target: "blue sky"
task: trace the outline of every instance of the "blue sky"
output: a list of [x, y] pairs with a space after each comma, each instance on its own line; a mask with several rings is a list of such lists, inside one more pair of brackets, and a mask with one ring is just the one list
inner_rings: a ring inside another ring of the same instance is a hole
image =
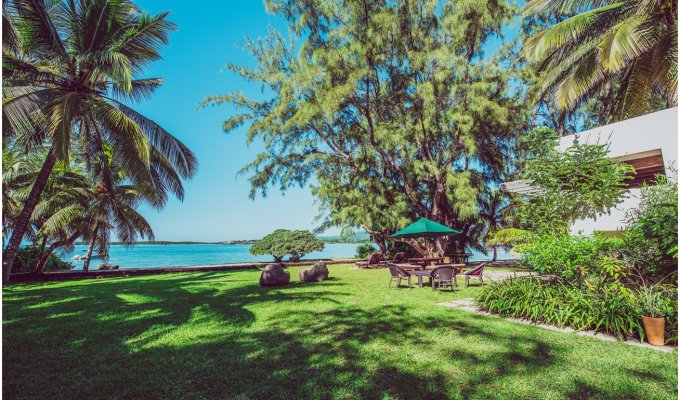
[[[282, 195], [276, 190], [270, 190], [267, 199], [259, 196], [254, 200], [248, 199], [249, 185], [246, 176], [236, 177], [237, 171], [252, 160], [261, 147], [257, 145], [246, 146], [243, 128], [226, 135], [221, 127], [231, 110], [227, 106], [197, 109], [198, 102], [210, 95], [222, 94], [238, 89], [254, 96], [260, 89], [247, 84], [224, 68], [228, 61], [247, 66], [253, 61], [239, 46], [248, 37], [264, 36], [270, 25], [285, 32], [286, 27], [282, 20], [267, 14], [262, 1], [175, 1], [137, 0], [138, 7], [148, 12], [156, 13], [166, 10], [171, 11], [170, 19], [179, 25], [179, 29], [170, 35], [170, 44], [162, 50], [164, 60], [154, 63], [144, 75], [148, 77], [163, 77], [166, 81], [151, 100], [137, 105], [137, 109], [160, 124], [190, 147], [197, 155], [200, 163], [197, 175], [185, 185], [186, 193], [184, 201], [171, 200], [165, 209], [159, 212], [145, 208], [141, 210], [153, 227], [157, 240], [202, 240], [209, 241], [258, 238], [277, 228], [312, 229], [316, 227], [314, 220], [318, 210], [308, 189], [294, 189]], [[336, 230], [325, 234], [337, 234]]]
[[[283, 33], [287, 31], [286, 23], [280, 18], [267, 14], [262, 1], [182, 1], [136, 0], [142, 10], [153, 13], [169, 10], [171, 20], [179, 25], [179, 29], [170, 35], [170, 44], [161, 51], [164, 59], [153, 64], [143, 76], [148, 77], [163, 77], [165, 82], [152, 99], [136, 106], [139, 111], [154, 120], [189, 146], [197, 155], [200, 163], [197, 175], [185, 184], [186, 194], [183, 202], [174, 199], [160, 212], [147, 208], [140, 210], [152, 225], [157, 240], [178, 240], [211, 241], [259, 238], [277, 228], [300, 229], [314, 229], [318, 209], [308, 188], [289, 190], [284, 196], [277, 190], [271, 189], [265, 199], [259, 196], [254, 200], [248, 198], [250, 187], [246, 176], [237, 177], [237, 171], [253, 159], [262, 148], [259, 144], [246, 145], [244, 129], [239, 129], [226, 135], [221, 128], [231, 110], [229, 106], [198, 109], [198, 102], [210, 95], [224, 94], [233, 90], [240, 90], [250, 95], [260, 94], [260, 88], [246, 83], [225, 68], [225, 64], [251, 65], [253, 61], [247, 53], [238, 47], [249, 37], [256, 38], [265, 35], [270, 25]], [[339, 230], [328, 230], [324, 235], [336, 235]], [[496, 47], [501, 41], [495, 41], [489, 47]]]

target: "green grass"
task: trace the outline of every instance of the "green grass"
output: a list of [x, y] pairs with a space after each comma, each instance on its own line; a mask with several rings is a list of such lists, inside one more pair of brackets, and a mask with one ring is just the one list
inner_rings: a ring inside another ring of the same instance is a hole
[[[435, 305], [439, 302], [474, 296], [479, 289], [473, 287], [454, 293], [435, 293], [428, 289], [387, 289], [387, 270], [359, 270], [331, 265], [331, 280], [312, 284], [293, 283], [290, 287], [271, 289], [257, 287], [258, 271], [194, 273], [34, 284], [18, 284], [4, 287], [3, 342], [3, 393], [8, 398], [72, 399], [115, 398], [254, 399], [277, 398], [300, 399], [393, 399], [584, 398], [645, 399], [677, 398], [677, 352], [667, 353], [551, 331]], [[292, 277], [297, 277], [297, 268], [290, 268]]]

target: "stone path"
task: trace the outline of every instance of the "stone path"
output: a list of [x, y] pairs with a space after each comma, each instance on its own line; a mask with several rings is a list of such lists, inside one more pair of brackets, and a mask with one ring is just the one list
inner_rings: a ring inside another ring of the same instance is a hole
[[[517, 323], [528, 325], [532, 325], [540, 328], [567, 333], [575, 333], [580, 336], [586, 336], [602, 340], [611, 341], [620, 341], [616, 337], [593, 331], [576, 331], [572, 328], [566, 327], [563, 328], [552, 325], [542, 324], [537, 324], [524, 319], [509, 318], [504, 319]], [[437, 305], [454, 308], [465, 311], [477, 313], [496, 318], [501, 318], [500, 316], [486, 312], [475, 305], [474, 299], [470, 298], [448, 302], [437, 303]], [[640, 342], [634, 339], [627, 339], [624, 343], [635, 346], [642, 347], [665, 352], [670, 352], [677, 348], [676, 346], [664, 345], [666, 346], [654, 346], [645, 342]]]

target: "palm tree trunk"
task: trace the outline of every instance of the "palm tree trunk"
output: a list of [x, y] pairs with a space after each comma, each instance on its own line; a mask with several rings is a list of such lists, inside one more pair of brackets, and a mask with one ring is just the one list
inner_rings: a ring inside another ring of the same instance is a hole
[[52, 243], [47, 250], [46, 254], [41, 257], [39, 262], [34, 271], [34, 273], [40, 273], [44, 272], [44, 269], [48, 260], [51, 255], [57, 248], [72, 244], [80, 235], [80, 233], [76, 233], [66, 240], [62, 240]]
[[56, 162], [56, 156], [51, 148], [39, 172], [28, 196], [24, 204], [24, 208], [14, 224], [11, 237], [3, 256], [3, 283], [9, 282], [11, 269], [27, 229], [29, 225], [31, 216], [37, 204], [50, 176]]
[[92, 233], [92, 236], [89, 242], [85, 260], [83, 266], [83, 271], [86, 272], [89, 270], [89, 266], [94, 246], [95, 246], [96, 240], [96, 236], [98, 231], [99, 225], [97, 224], [94, 229]]
[[497, 246], [493, 246], [493, 255], [492, 262], [495, 262], [497, 259]]

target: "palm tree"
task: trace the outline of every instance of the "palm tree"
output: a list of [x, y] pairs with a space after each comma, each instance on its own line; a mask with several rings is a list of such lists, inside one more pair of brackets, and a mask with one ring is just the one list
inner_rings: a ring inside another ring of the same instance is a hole
[[[508, 212], [511, 206], [506, 194], [499, 190], [496, 189], [480, 193], [478, 201], [479, 213], [480, 219], [485, 223], [485, 230], [484, 234], [485, 242], [495, 232], [506, 227], [508, 216]], [[493, 245], [493, 256], [492, 261], [496, 261], [497, 257], [497, 246]]]
[[571, 109], [600, 89], [615, 92], [614, 100], [604, 113], [609, 113], [609, 121], [630, 118], [658, 108], [661, 100], [668, 107], [677, 105], [677, 2], [673, 0], [625, 0], [618, 2], [602, 1], [554, 0], [533, 0], [527, 4], [524, 15], [531, 16], [550, 15], [571, 16], [532, 36], [524, 43], [523, 55], [542, 75], [536, 89], [542, 94], [552, 92], [557, 106], [563, 110]]
[[35, 181], [12, 228], [12, 233], [3, 258], [3, 280], [7, 282], [16, 253], [29, 225], [31, 216], [56, 162], [61, 161], [67, 164], [74, 145], [83, 156], [88, 166], [99, 163], [106, 148], [110, 148], [123, 160], [122, 165], [131, 182], [151, 192], [145, 195], [157, 209], [164, 205], [170, 192], [182, 200], [183, 190], [181, 179], [192, 177], [197, 165], [196, 157], [186, 146], [157, 124], [134, 110], [127, 103], [149, 98], [163, 80], [135, 78], [147, 64], [160, 58], [159, 48], [166, 43], [168, 32], [176, 26], [167, 20], [167, 12], [156, 15], [142, 13], [129, 1], [86, 0], [56, 1], [10, 0], [3, 9], [3, 119], [11, 125], [6, 140], [29, 152], [45, 143], [49, 143], [49, 150]]

